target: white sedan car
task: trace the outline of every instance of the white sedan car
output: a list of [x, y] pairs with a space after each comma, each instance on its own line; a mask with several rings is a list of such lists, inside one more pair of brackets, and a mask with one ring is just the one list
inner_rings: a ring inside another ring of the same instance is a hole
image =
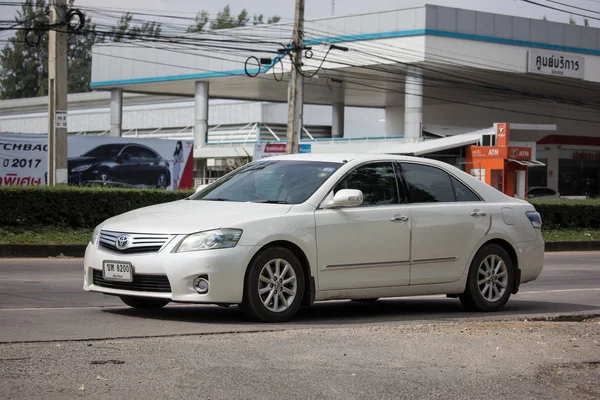
[[128, 306], [148, 309], [161, 308], [170, 302], [236, 305], [251, 319], [269, 322], [290, 320], [301, 306], [332, 299], [372, 300], [387, 297], [443, 294], [457, 298], [470, 310], [492, 311], [501, 308], [523, 283], [536, 279], [542, 270], [544, 249], [540, 216], [529, 202], [509, 197], [451, 165], [429, 159], [387, 155], [337, 155], [308, 154], [272, 157], [245, 165], [184, 200], [142, 208], [108, 219], [95, 229], [85, 255], [84, 290], [119, 296]]

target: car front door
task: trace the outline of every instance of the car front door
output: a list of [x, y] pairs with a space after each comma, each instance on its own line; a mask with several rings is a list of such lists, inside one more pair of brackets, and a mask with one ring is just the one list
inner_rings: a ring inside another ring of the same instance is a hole
[[136, 177], [136, 173], [140, 162], [140, 158], [138, 146], [126, 146], [117, 157], [117, 164], [115, 168], [116, 172], [115, 175], [116, 181], [124, 183], [135, 184], [139, 178]]
[[139, 147], [140, 163], [138, 167], [138, 175], [140, 178], [140, 183], [152, 185], [156, 185], [158, 180], [159, 170], [160, 172], [159, 160], [158, 155], [152, 151], [143, 147]]
[[354, 207], [316, 210], [315, 214], [318, 263], [318, 290], [335, 290], [400, 286], [409, 284], [410, 264], [410, 210], [408, 205], [404, 203], [404, 193], [398, 186], [397, 172], [392, 162], [377, 162], [358, 166], [339, 182], [334, 189], [334, 193], [341, 189], [357, 189], [363, 192], [364, 200], [361, 206]]
[[453, 282], [460, 278], [468, 264], [470, 255], [485, 235], [490, 225], [490, 214], [485, 202], [462, 182], [442, 169], [431, 165], [403, 162], [400, 166], [410, 205], [412, 225], [411, 263], [410, 284], [415, 285]]

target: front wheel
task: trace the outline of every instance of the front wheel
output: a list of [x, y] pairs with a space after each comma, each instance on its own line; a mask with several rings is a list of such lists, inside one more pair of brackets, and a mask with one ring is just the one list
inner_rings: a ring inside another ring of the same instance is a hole
[[167, 300], [150, 298], [130, 296], [119, 296], [122, 301], [127, 305], [133, 308], [139, 309], [152, 310], [159, 309], [167, 305], [171, 301]]
[[168, 179], [166, 174], [162, 173], [160, 174], [159, 175], [157, 180], [156, 187], [158, 189], [166, 189], [168, 185]]
[[472, 261], [469, 272], [466, 291], [458, 297], [466, 309], [477, 311], [495, 311], [505, 305], [511, 295], [515, 277], [514, 268], [511, 258], [505, 249], [498, 245], [494, 244], [489, 244], [480, 249]]
[[244, 289], [244, 297], [240, 308], [246, 317], [253, 320], [263, 322], [283, 322], [292, 318], [296, 313], [301, 305], [305, 285], [302, 267], [296, 256], [288, 249], [281, 247], [274, 247], [265, 250], [252, 262], [246, 275]]

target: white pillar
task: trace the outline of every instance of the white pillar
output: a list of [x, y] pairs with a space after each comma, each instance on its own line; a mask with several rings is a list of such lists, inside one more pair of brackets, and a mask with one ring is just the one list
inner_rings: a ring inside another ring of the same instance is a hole
[[195, 112], [194, 135], [194, 148], [203, 147], [208, 139], [208, 127], [209, 93], [209, 82], [195, 82]]
[[547, 186], [550, 188], [558, 191], [559, 181], [559, 150], [557, 145], [551, 145], [547, 151]]
[[384, 119], [385, 117], [385, 128], [386, 136], [391, 136], [391, 137], [403, 135], [405, 127], [405, 111], [403, 107], [394, 106], [390, 106], [385, 108]]
[[417, 141], [421, 139], [422, 135], [423, 113], [423, 81], [422, 74], [420, 69], [412, 66], [406, 67], [405, 86], [405, 115], [404, 136], [407, 141]]
[[333, 90], [332, 111], [332, 137], [337, 138], [344, 138], [344, 129], [345, 107], [345, 85], [343, 81], [336, 84], [336, 86]]
[[118, 137], [122, 136], [122, 114], [123, 106], [122, 102], [123, 98], [123, 94], [122, 89], [111, 89], [110, 112], [110, 136]]
[[337, 138], [344, 138], [344, 123], [345, 109], [345, 105], [342, 101], [342, 103], [334, 103], [332, 106], [332, 137]]

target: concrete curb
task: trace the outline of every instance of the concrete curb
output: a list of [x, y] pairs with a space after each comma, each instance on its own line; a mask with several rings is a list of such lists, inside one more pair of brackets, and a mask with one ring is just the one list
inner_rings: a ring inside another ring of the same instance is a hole
[[545, 242], [545, 252], [558, 252], [581, 251], [600, 251], [600, 241], [571, 241], [567, 242]]
[[87, 245], [73, 244], [69, 245], [26, 244], [0, 244], [0, 258], [40, 258], [59, 257], [63, 256], [77, 258], [83, 258]]
[[[83, 258], [87, 244], [83, 245], [79, 244], [62, 245], [30, 244], [0, 244], [0, 258], [40, 258], [59, 257], [63, 256], [77, 258]], [[545, 242], [545, 252], [593, 251], [600, 251], [600, 241], [582, 241], [580, 242]]]

